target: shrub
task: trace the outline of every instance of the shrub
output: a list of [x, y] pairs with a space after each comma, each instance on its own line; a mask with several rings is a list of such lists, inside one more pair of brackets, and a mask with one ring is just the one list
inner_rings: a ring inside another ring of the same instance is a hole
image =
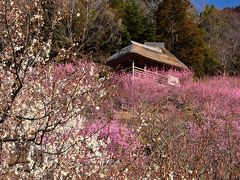
[[121, 108], [134, 114], [131, 119], [126, 122], [139, 131], [139, 138], [145, 146], [145, 151], [148, 156], [149, 169], [142, 172], [141, 176], [152, 177], [159, 176], [163, 178], [167, 176], [178, 178], [235, 178], [239, 177], [237, 172], [240, 161], [239, 153], [240, 135], [239, 131], [240, 119], [240, 111], [239, 107], [240, 101], [240, 79], [237, 77], [216, 77], [203, 80], [195, 80], [190, 78], [191, 76], [189, 72], [174, 72], [184, 79], [179, 86], [162, 86], [155, 82], [151, 77], [143, 76], [134, 79], [128, 75], [124, 75], [117, 79], [120, 90], [118, 95], [118, 99], [121, 103]]

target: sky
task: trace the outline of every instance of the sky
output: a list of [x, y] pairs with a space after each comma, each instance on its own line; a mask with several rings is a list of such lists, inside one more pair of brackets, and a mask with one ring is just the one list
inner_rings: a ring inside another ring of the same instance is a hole
[[240, 0], [192, 0], [195, 5], [197, 8], [198, 9], [203, 9], [204, 5], [208, 4], [212, 4], [216, 6], [218, 8], [222, 8], [220, 9], [227, 7], [233, 7], [240, 6]]

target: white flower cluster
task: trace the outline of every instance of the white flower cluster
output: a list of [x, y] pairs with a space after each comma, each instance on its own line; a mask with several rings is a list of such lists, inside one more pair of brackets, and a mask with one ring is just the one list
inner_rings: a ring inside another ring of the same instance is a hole
[[[6, 154], [6, 158], [2, 161], [5, 168], [3, 173], [9, 172], [22, 177], [45, 177], [53, 170], [53, 176], [60, 177], [70, 176], [73, 178], [89, 176], [100, 171], [102, 167], [109, 163], [110, 156], [107, 150], [107, 144], [112, 142], [109, 140], [106, 142], [99, 140], [97, 134], [86, 138], [81, 133], [84, 124], [87, 120], [84, 114], [89, 107], [95, 107], [97, 111], [100, 111], [100, 106], [97, 104], [102, 101], [96, 98], [104, 98], [98, 94], [102, 88], [101, 82], [96, 79], [94, 74], [92, 75], [88, 74], [91, 66], [85, 67], [83, 72], [77, 71], [77, 75], [73, 77], [60, 74], [55, 78], [55, 68], [51, 66], [46, 69], [36, 68], [29, 72], [25, 78], [25, 84], [17, 96], [9, 114], [8, 123], [4, 123], [5, 133], [4, 137], [9, 138], [19, 138], [19, 142], [23, 144], [24, 150], [15, 146], [18, 142], [4, 143], [3, 149]], [[6, 93], [0, 95], [1, 106], [5, 103], [4, 98], [10, 95], [15, 79], [11, 72], [9, 77], [7, 71], [1, 67], [1, 91]], [[14, 160], [13, 157], [20, 153], [21, 159], [27, 162], [23, 166], [20, 162], [10, 168], [9, 164]], [[28, 142], [25, 139], [35, 139], [35, 140]], [[93, 87], [97, 91], [90, 91]], [[29, 173], [23, 170], [28, 169]]]

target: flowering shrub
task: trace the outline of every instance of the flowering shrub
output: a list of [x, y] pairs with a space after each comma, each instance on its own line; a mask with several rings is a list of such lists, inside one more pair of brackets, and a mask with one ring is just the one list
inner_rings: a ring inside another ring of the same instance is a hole
[[[1, 125], [2, 129], [1, 140], [2, 144], [1, 155], [1, 174], [5, 177], [27, 178], [40, 177], [45, 178], [62, 177], [83, 178], [92, 177], [107, 178], [112, 177], [119, 178], [128, 177], [137, 178], [141, 177], [152, 178], [156, 177], [207, 178], [238, 177], [238, 170], [240, 159], [239, 149], [240, 139], [239, 109], [240, 95], [239, 78], [227, 77], [217, 77], [206, 80], [191, 80], [191, 73], [181, 75], [185, 80], [177, 86], [159, 84], [155, 79], [142, 75], [133, 77], [127, 74], [118, 75], [106, 80], [99, 79], [98, 75], [100, 71], [99, 67], [91, 63], [74, 61], [73, 63], [62, 65], [53, 65], [37, 67], [26, 73], [23, 85], [11, 105], [7, 115]], [[15, 77], [8, 69], [1, 68], [1, 111], [4, 112], [5, 102], [9, 98], [14, 87]], [[116, 115], [119, 111], [128, 113], [128, 117], [121, 117], [116, 120]]]
[[[83, 22], [84, 30], [82, 35], [74, 37], [68, 27], [66, 31], [70, 38], [65, 38], [65, 33], [61, 33], [68, 42], [67, 49], [57, 49], [58, 53], [54, 59], [50, 55], [53, 45], [53, 32], [65, 19], [68, 15], [74, 19], [74, 13], [81, 24], [81, 13], [67, 10], [70, 6], [61, 7], [65, 1], [58, 2], [58, 7], [53, 1], [25, 0], [2, 0], [0, 4], [0, 35], [1, 39], [0, 48], [0, 179], [91, 179], [122, 179], [126, 178], [135, 179], [153, 179], [157, 177], [161, 179], [239, 179], [240, 155], [240, 77], [218, 77], [193, 81], [193, 72], [181, 72], [177, 71], [157, 72], [163, 76], [143, 74], [137, 74], [133, 77], [128, 74], [115, 75], [111, 78], [99, 78], [101, 68], [94, 64], [81, 60], [70, 60], [78, 55], [73, 50], [80, 51], [90, 44], [92, 39], [100, 34], [92, 30], [92, 22], [99, 21], [98, 13], [88, 14], [100, 4], [92, 0], [90, 3], [80, 2], [79, 7], [87, 6], [85, 13], [87, 19]], [[180, 78], [180, 84], [168, 83], [166, 76], [175, 76]], [[57, 65], [52, 62], [69, 60], [73, 63]], [[114, 19], [110, 18], [106, 25], [114, 31], [115, 27], [108, 23]], [[102, 13], [101, 21], [105, 23], [106, 14]], [[109, 6], [98, 9], [100, 13]], [[51, 9], [54, 5], [56, 9], [52, 13]], [[56, 45], [62, 47], [61, 43]]]
[[[2, 160], [0, 172], [8, 177], [8, 173], [17, 177], [48, 177], [55, 176], [62, 171], [68, 174], [70, 173], [63, 170], [67, 167], [66, 164], [76, 162], [84, 157], [87, 148], [91, 143], [94, 137], [88, 139], [89, 143], [79, 149], [78, 146], [84, 142], [84, 137], [79, 134], [86, 120], [90, 120], [93, 116], [103, 110], [102, 106], [107, 107], [105, 103], [106, 95], [101, 93], [104, 88], [104, 82], [98, 78], [99, 67], [83, 61], [64, 65], [52, 65], [36, 68], [26, 73], [23, 86], [14, 99], [1, 126], [2, 130], [1, 136], [2, 148], [1, 154], [5, 156]], [[9, 70], [1, 69], [0, 77], [1, 85], [1, 111], [4, 111], [5, 103], [11, 95], [11, 92], [14, 87], [15, 78]], [[106, 120], [109, 117], [105, 116]], [[49, 173], [54, 170], [54, 173]]]
[[105, 142], [109, 141], [112, 143], [108, 145], [108, 148], [109, 152], [114, 154], [120, 151], [130, 151], [135, 149], [138, 145], [137, 139], [135, 134], [133, 130], [129, 129], [127, 126], [123, 125], [119, 122], [116, 120], [112, 120], [114, 121], [106, 122], [107, 123], [96, 122], [89, 124], [84, 130], [84, 134], [88, 136], [89, 136], [93, 135], [97, 133], [98, 134], [98, 138], [104, 141]]
[[[87, 138], [81, 134], [83, 128], [85, 123], [97, 119], [101, 119], [107, 122], [113, 118], [114, 110], [111, 105], [111, 96], [109, 93], [113, 86], [106, 86], [106, 79], [98, 77], [101, 69], [92, 63], [88, 63], [82, 60], [76, 61], [72, 61], [69, 57], [75, 57], [76, 53], [69, 52], [65, 49], [57, 49], [58, 53], [54, 60], [50, 56], [53, 45], [53, 32], [65, 14], [61, 5], [55, 7], [53, 12], [48, 11], [52, 6], [58, 5], [51, 1], [4, 0], [0, 2], [0, 35], [2, 38], [0, 44], [0, 135], [0, 175], [2, 179], [51, 179], [68, 177], [77, 179], [92, 176], [106, 176], [106, 170], [111, 171], [111, 164], [115, 164], [108, 152], [111, 142], [99, 139], [97, 133]], [[82, 38], [78, 36], [76, 40], [84, 43], [71, 43], [70, 49], [81, 50], [82, 46], [85, 43], [86, 33]], [[53, 64], [59, 60], [71, 60], [73, 63], [58, 65]], [[92, 28], [91, 23], [86, 22], [89, 29]], [[88, 5], [95, 6], [94, 2]], [[45, 17], [47, 12], [49, 17]], [[84, 25], [84, 33], [86, 29]]]
[[[47, 35], [43, 32], [44, 22], [44, 12], [41, 1], [13, 0], [0, 1], [0, 36], [4, 37], [1, 43], [0, 59], [0, 174], [2, 179], [51, 179], [60, 178], [85, 179], [90, 178], [141, 179], [145, 178], [152, 179], [158, 177], [162, 179], [239, 179], [240, 155], [240, 105], [240, 77], [217, 77], [204, 80], [192, 80], [192, 72], [167, 71], [158, 73], [167, 76], [176, 76], [180, 78], [180, 85], [167, 85], [167, 79], [162, 76], [149, 76], [145, 74], [137, 74], [133, 77], [128, 74], [115, 75], [111, 78], [99, 78], [101, 68], [94, 64], [81, 60], [66, 64], [56, 65], [51, 61], [50, 54], [52, 43], [52, 31], [61, 19], [61, 11], [58, 7], [51, 18], [51, 29]], [[63, 49], [54, 60], [65, 60], [70, 58], [69, 54]], [[121, 113], [126, 115], [120, 117]]]
[[[133, 78], [126, 75], [117, 78], [120, 90], [116, 92], [119, 97], [117, 101], [121, 102], [121, 109], [125, 111], [129, 111], [133, 114], [131, 119], [127, 123], [136, 128], [139, 133], [140, 138], [145, 146], [145, 151], [148, 156], [149, 169], [142, 172], [141, 176], [148, 177], [154, 177], [158, 176], [162, 177], [199, 178], [235, 178], [239, 177], [237, 172], [240, 161], [239, 150], [240, 139], [239, 122], [240, 112], [239, 108], [240, 100], [240, 79], [232, 77], [217, 77], [206, 80], [195, 80], [191, 79], [191, 72], [176, 73], [182, 80], [180, 86], [171, 86], [167, 85], [163, 86], [157, 83], [150, 77], [142, 75], [138, 78]], [[174, 73], [164, 71], [165, 75]]]

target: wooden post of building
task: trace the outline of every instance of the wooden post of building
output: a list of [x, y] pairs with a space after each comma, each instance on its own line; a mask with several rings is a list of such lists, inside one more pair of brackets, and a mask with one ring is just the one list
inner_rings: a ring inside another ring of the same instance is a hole
[[135, 64], [134, 63], [134, 58], [132, 61], [132, 74], [134, 78], [134, 73], [135, 69], [134, 68]]
[[147, 69], [147, 65], [145, 63], [144, 65], [144, 73], [145, 73]]

